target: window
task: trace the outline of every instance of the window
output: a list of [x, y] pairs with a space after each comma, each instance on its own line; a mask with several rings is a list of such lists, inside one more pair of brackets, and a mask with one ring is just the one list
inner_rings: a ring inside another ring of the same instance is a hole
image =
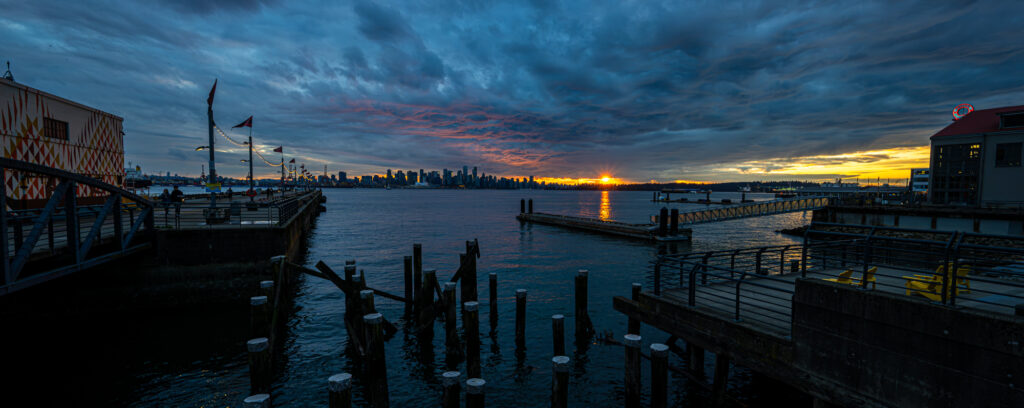
[[1004, 143], [996, 145], [995, 162], [995, 167], [1021, 167], [1022, 143], [1018, 142], [1019, 143]]
[[44, 123], [43, 136], [50, 138], [65, 140], [69, 140], [68, 123], [50, 118], [44, 118]]
[[1012, 114], [1005, 114], [1001, 116], [1002, 120], [1002, 128], [1007, 128], [1024, 127], [1024, 113], [1016, 113]]

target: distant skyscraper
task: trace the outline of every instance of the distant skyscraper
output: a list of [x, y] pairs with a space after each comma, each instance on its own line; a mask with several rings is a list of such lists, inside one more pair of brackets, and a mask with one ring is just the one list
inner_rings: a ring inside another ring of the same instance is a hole
[[346, 182], [347, 180], [347, 176], [346, 172], [342, 171], [339, 171], [338, 174], [338, 178], [340, 182]]
[[406, 181], [405, 175], [404, 174], [402, 170], [398, 170], [396, 174], [394, 179], [396, 184], [400, 185], [404, 185]]
[[462, 174], [460, 178], [461, 182], [460, 184], [468, 184], [467, 179], [469, 176], [468, 170], [468, 166], [464, 165], [463, 167]]
[[420, 169], [419, 172], [419, 181], [422, 182], [426, 182], [427, 178], [427, 174], [424, 171], [424, 169]]
[[387, 181], [390, 182], [392, 181], [392, 173], [391, 169], [387, 169], [386, 178]]
[[535, 188], [534, 180], [534, 176], [530, 175], [532, 176], [529, 176], [529, 188]]

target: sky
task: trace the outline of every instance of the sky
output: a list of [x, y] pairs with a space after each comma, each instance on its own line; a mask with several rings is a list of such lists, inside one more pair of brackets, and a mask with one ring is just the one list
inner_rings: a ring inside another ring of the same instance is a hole
[[[928, 137], [950, 123], [953, 106], [968, 102], [981, 109], [1024, 104], [1024, 2], [1016, 1], [729, 1], [415, 1], [405, 2], [262, 0], [0, 1], [0, 61], [8, 61], [18, 82], [124, 117], [126, 159], [146, 171], [197, 175], [209, 156], [194, 147], [207, 144], [206, 99], [214, 79], [219, 80], [213, 110], [216, 123], [232, 137], [243, 141], [248, 132], [228, 129], [252, 114], [255, 143], [272, 162], [280, 159], [271, 149], [282, 145], [286, 156], [316, 171], [380, 174], [387, 168], [407, 170], [476, 167], [484, 173], [510, 177], [593, 178], [605, 175], [633, 182], [784, 180], [808, 180], [841, 177], [906, 178], [910, 167], [927, 167]], [[219, 174], [244, 178], [246, 152], [216, 137]], [[273, 177], [277, 168], [258, 164], [256, 177]]]

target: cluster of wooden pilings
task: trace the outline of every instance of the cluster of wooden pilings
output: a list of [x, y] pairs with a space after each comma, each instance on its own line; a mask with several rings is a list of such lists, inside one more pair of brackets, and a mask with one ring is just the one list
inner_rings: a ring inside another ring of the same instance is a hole
[[[468, 240], [457, 271], [442, 286], [435, 269], [423, 270], [421, 244], [414, 244], [412, 255], [404, 257], [405, 296], [398, 296], [367, 286], [364, 270], [357, 273], [356, 261], [346, 261], [342, 278], [321, 261], [312, 269], [286, 261], [283, 256], [271, 258], [274, 281], [261, 281], [258, 295], [250, 298], [252, 339], [246, 343], [249, 352], [250, 394], [244, 401], [245, 407], [271, 407], [270, 387], [272, 372], [272, 358], [284, 294], [282, 290], [299, 272], [330, 281], [344, 293], [346, 306], [343, 320], [358, 361], [359, 372], [335, 374], [327, 378], [327, 403], [330, 408], [352, 407], [353, 378], [358, 377], [364, 398], [370, 407], [390, 407], [385, 343], [399, 330], [377, 310], [374, 300], [376, 296], [404, 303], [404, 323], [414, 331], [422, 344], [432, 344], [436, 321], [443, 320], [447, 371], [441, 375], [443, 407], [459, 407], [463, 402], [467, 408], [484, 407], [487, 381], [483, 378], [480, 356], [480, 327], [476, 261], [480, 255], [479, 243]], [[664, 344], [652, 344], [648, 353], [641, 352], [640, 321], [629, 319], [627, 333], [620, 342], [610, 339], [602, 339], [604, 343], [624, 346], [626, 407], [639, 407], [642, 399], [642, 359], [650, 360], [651, 386], [650, 399], [652, 408], [667, 406], [668, 371], [684, 374], [698, 381], [703, 374], [703, 350], [692, 346], [687, 349], [690, 372], [668, 365], [668, 352], [683, 354], [672, 337]], [[563, 314], [551, 315], [552, 338], [551, 379], [551, 407], [566, 407], [568, 402], [570, 359], [566, 351], [565, 318]], [[596, 333], [588, 311], [588, 270], [578, 270], [573, 280], [576, 346], [590, 343]], [[518, 358], [525, 358], [527, 289], [515, 289], [514, 341]], [[498, 323], [498, 275], [492, 272], [488, 276], [490, 328], [492, 336], [496, 334]], [[720, 356], [716, 366], [713, 396], [720, 400], [728, 371], [728, 360]], [[642, 285], [634, 282], [632, 289], [634, 299], [638, 298]], [[459, 332], [457, 313], [461, 311], [462, 337]], [[464, 362], [464, 372], [459, 370]]]

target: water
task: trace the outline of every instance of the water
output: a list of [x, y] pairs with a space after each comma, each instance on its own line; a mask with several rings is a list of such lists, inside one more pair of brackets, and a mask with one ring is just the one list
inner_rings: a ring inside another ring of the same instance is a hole
[[[629, 294], [631, 282], [645, 281], [648, 263], [658, 250], [655, 244], [541, 225], [521, 225], [515, 219], [521, 198], [534, 198], [535, 211], [641, 223], [665, 204], [650, 202], [651, 192], [327, 189], [328, 211], [320, 216], [308, 239], [305, 262], [311, 265], [322, 260], [340, 272], [346, 259], [355, 259], [372, 287], [397, 294], [403, 294], [403, 256], [411, 255], [414, 242], [423, 244], [424, 269], [436, 269], [441, 281], [451, 278], [467, 240], [479, 239], [482, 256], [478, 261], [481, 333], [481, 358], [489, 407], [542, 406], [549, 404], [551, 342], [550, 315], [560, 313], [567, 316], [567, 349], [573, 364], [569, 398], [573, 406], [622, 406], [623, 349], [617, 346], [591, 343], [579, 351], [573, 343], [572, 281], [578, 269], [590, 270], [590, 314], [598, 332], [611, 332], [619, 340], [626, 329], [626, 318], [612, 309], [612, 296]], [[26, 364], [25, 384], [56, 384], [52, 374], [73, 381], [67, 393], [86, 405], [139, 406], [234, 406], [249, 393], [245, 350], [247, 311], [244, 304], [236, 310], [216, 310], [155, 315], [54, 317], [40, 333], [77, 333], [79, 342], [36, 334], [19, 344], [37, 364]], [[299, 285], [273, 387], [276, 406], [326, 405], [326, 379], [337, 372], [355, 372], [342, 323], [344, 300], [336, 286], [317, 278], [305, 277]], [[443, 324], [437, 324], [431, 356], [421, 354], [414, 338], [402, 331], [386, 344], [391, 402], [398, 407], [437, 406], [440, 402], [440, 374], [445, 370]], [[796, 213], [693, 226], [693, 243], [679, 244], [679, 252], [797, 243], [795, 239], [773, 232], [809, 223], [810, 213]], [[729, 393], [754, 405], [790, 402], [801, 397], [743, 369], [733, 369]], [[526, 358], [519, 362], [514, 351], [514, 290], [528, 289]], [[672, 374], [670, 399], [677, 407], [700, 403], [707, 392]], [[499, 325], [496, 335], [488, 336], [487, 273], [499, 274]], [[377, 297], [377, 307], [385, 317], [401, 326], [403, 305]], [[647, 327], [643, 328], [644, 346], [667, 339], [667, 335]], [[738, 203], [739, 193], [713, 193], [712, 199], [730, 198]], [[683, 211], [706, 207], [694, 204], [668, 204]], [[769, 195], [748, 193], [748, 199], [772, 199]], [[707, 358], [708, 374], [713, 371], [713, 358]], [[684, 366], [674, 355], [669, 364]], [[357, 381], [356, 398], [362, 398]]]

